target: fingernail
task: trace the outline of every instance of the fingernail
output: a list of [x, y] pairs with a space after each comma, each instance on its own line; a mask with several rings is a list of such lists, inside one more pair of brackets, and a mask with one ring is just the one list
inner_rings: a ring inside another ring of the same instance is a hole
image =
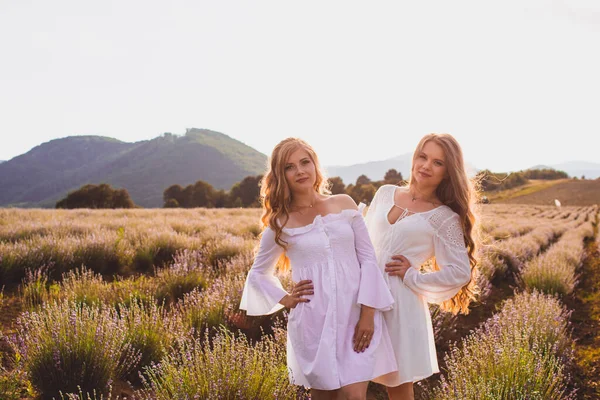
[[310, 299], [308, 299], [307, 302], [310, 302]]

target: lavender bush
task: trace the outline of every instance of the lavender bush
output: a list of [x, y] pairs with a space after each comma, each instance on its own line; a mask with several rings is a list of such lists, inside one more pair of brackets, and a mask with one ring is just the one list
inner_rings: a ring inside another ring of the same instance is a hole
[[[176, 352], [167, 356], [161, 363], [146, 370], [147, 378], [144, 382], [144, 388], [141, 397], [147, 399], [169, 400], [174, 399], [217, 399], [221, 400], [268, 399], [299, 399], [297, 389], [289, 383], [285, 357], [285, 340], [268, 336], [252, 347], [244, 336], [236, 337], [222, 329], [210, 342], [208, 338], [201, 340], [179, 339]], [[282, 331], [278, 335], [285, 335]]]
[[45, 304], [39, 311], [23, 313], [17, 321], [17, 335], [12, 341], [15, 352], [20, 357], [29, 379], [35, 388], [41, 392], [43, 400], [59, 396], [61, 391], [65, 393], [76, 393], [79, 387], [85, 392], [96, 390], [103, 393], [113, 379], [127, 375], [139, 359], [139, 355], [134, 352], [126, 340], [127, 332], [113, 311], [106, 308], [92, 307], [71, 302], [62, 302], [51, 304]]
[[458, 345], [454, 346], [446, 357], [447, 373], [442, 377], [441, 384], [431, 392], [431, 399], [535, 399], [544, 400], [575, 399], [575, 393], [567, 390], [569, 379], [567, 371], [573, 360], [573, 344], [569, 334], [568, 324], [569, 314], [556, 298], [534, 292], [518, 294], [515, 298], [507, 301], [502, 310]]

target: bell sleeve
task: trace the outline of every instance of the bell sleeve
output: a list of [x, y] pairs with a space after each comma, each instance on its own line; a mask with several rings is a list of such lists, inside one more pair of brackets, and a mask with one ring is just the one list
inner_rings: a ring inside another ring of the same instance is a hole
[[389, 289], [379, 268], [377, 263], [375, 251], [371, 242], [365, 222], [361, 214], [357, 211], [352, 220], [352, 226], [354, 233], [356, 254], [360, 265], [360, 279], [357, 303], [377, 309], [381, 311], [386, 311], [392, 309], [394, 301]]
[[275, 232], [268, 226], [262, 234], [258, 252], [255, 257], [253, 265], [249, 271], [246, 279], [240, 304], [240, 309], [246, 310], [248, 315], [264, 315], [271, 314], [285, 307], [278, 302], [288, 293], [284, 290], [280, 281], [275, 275], [275, 269], [277, 261], [284, 252], [283, 248], [275, 242]]
[[454, 214], [443, 222], [433, 236], [435, 258], [440, 270], [428, 273], [422, 273], [415, 268], [408, 268], [404, 278], [403, 283], [413, 291], [423, 296], [431, 303], [440, 303], [450, 299], [458, 293], [462, 287], [469, 283], [471, 279], [471, 266], [464, 240], [463, 233], [458, 214]]

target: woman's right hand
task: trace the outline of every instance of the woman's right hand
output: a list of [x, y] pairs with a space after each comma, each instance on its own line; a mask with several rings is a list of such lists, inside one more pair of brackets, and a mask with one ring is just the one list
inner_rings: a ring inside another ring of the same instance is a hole
[[281, 304], [287, 308], [295, 308], [298, 303], [305, 302], [310, 302], [310, 299], [305, 298], [301, 296], [314, 294], [314, 286], [310, 280], [303, 280], [293, 285], [292, 293], [283, 297], [279, 302]]

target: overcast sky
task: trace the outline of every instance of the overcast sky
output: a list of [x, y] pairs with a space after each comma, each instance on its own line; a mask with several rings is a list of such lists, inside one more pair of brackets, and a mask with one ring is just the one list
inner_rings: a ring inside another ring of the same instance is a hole
[[504, 171], [574, 160], [600, 162], [600, 3], [596, 0], [544, 1], [540, 0], [468, 1], [257, 1], [127, 1], [62, 1], [0, 0], [0, 160], [8, 160], [52, 139], [74, 135], [103, 135], [129, 142], [151, 139], [165, 132], [184, 134], [187, 127], [205, 128], [225, 133], [268, 155], [279, 139], [298, 135], [314, 145], [325, 165], [342, 165], [385, 159], [412, 151], [420, 138], [428, 132], [451, 132], [462, 145], [467, 160], [476, 167]]

